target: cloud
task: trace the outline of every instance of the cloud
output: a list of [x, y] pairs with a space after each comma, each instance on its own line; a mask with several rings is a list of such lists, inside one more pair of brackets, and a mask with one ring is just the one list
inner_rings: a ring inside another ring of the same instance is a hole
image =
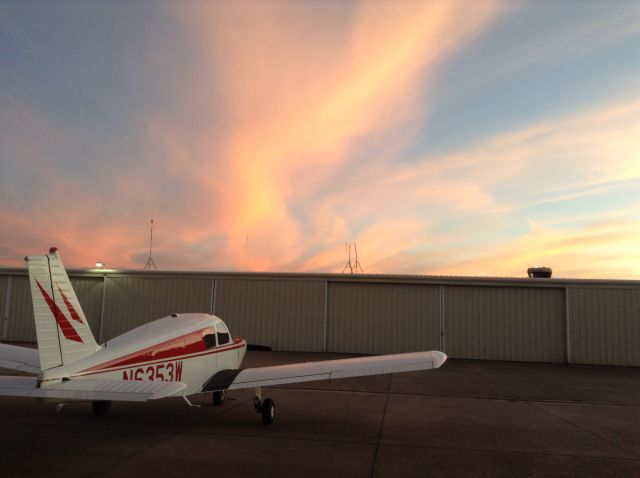
[[[3, 96], [2, 129], [3, 156], [12, 159], [5, 169], [2, 211], [9, 233], [3, 237], [3, 247], [23, 251], [22, 234], [41, 237], [27, 248], [47, 249], [53, 239], [65, 251], [72, 265], [91, 265], [97, 257], [115, 266], [138, 267], [145, 248], [147, 219], [154, 212], [157, 230], [156, 247], [160, 262], [169, 267], [192, 268], [270, 269], [312, 267], [326, 240], [341, 242], [353, 234], [349, 217], [321, 205], [332, 201], [323, 190], [336, 174], [349, 173], [372, 152], [397, 150], [410, 138], [406, 125], [422, 121], [428, 109], [427, 85], [439, 61], [484, 29], [497, 9], [492, 1], [472, 8], [457, 2], [321, 4], [298, 4], [274, 2], [192, 3], [186, 8], [166, 7], [189, 51], [174, 51], [168, 41], [158, 41], [155, 50], [140, 58], [140, 71], [130, 74], [150, 81], [149, 89], [167, 92], [167, 102], [149, 110], [153, 116], [127, 120], [134, 129], [127, 147], [122, 139], [97, 134], [38, 106], [7, 96]], [[159, 79], [155, 74], [167, 56], [181, 58], [175, 64], [183, 68]], [[466, 22], [457, 21], [464, 10]]]
[[[286, 3], [242, 2], [206, 4], [179, 13], [187, 29], [193, 31], [201, 61], [200, 74], [216, 85], [224, 99], [226, 136], [222, 138], [205, 128], [180, 140], [196, 146], [193, 155], [204, 159], [213, 141], [223, 160], [199, 161], [195, 182], [206, 188], [213, 178], [224, 177], [225, 186], [211, 188], [226, 209], [215, 218], [219, 229], [235, 242], [250, 236], [250, 243], [262, 243], [265, 256], [250, 253], [252, 249], [230, 250], [237, 268], [272, 268], [285, 263], [292, 267], [304, 267], [314, 250], [313, 239], [348, 239], [349, 218], [334, 220], [323, 215], [328, 210], [312, 198], [341, 172], [359, 177], [359, 164], [369, 164], [377, 160], [366, 155], [397, 150], [411, 139], [406, 125], [421, 123], [429, 109], [428, 84], [440, 61], [485, 29], [498, 8], [490, 1], [471, 7], [460, 2], [386, 3], [355, 3], [346, 16], [344, 5], [329, 3], [311, 9]], [[175, 154], [175, 163], [184, 162], [184, 154]], [[275, 249], [280, 257], [275, 264], [272, 259]], [[335, 189], [327, 194], [341, 196]], [[458, 22], [464, 12], [466, 22]], [[334, 201], [325, 195], [321, 201]]]
[[[167, 99], [134, 119], [126, 147], [115, 137], [95, 135], [44, 110], [6, 96], [0, 97], [0, 153], [12, 161], [2, 164], [0, 219], [7, 232], [0, 239], [0, 251], [14, 251], [17, 258], [58, 245], [69, 265], [89, 267], [100, 258], [110, 267], [141, 268], [146, 261], [149, 217], [155, 216], [154, 257], [160, 268], [175, 269], [341, 271], [346, 262], [345, 243], [356, 242], [365, 273], [519, 274], [539, 258], [564, 275], [638, 277], [637, 255], [629, 246], [637, 233], [638, 201], [629, 200], [622, 215], [614, 196], [639, 177], [640, 104], [630, 92], [612, 102], [489, 137], [458, 151], [438, 155], [407, 152], [428, 125], [436, 80], [446, 62], [486, 32], [504, 11], [501, 3], [436, 1], [343, 3], [247, 2], [189, 3], [187, 8], [163, 7], [189, 50], [173, 51], [170, 42], [160, 41], [139, 73], [157, 91], [165, 91]], [[541, 207], [588, 204], [595, 199], [612, 202], [589, 211], [544, 216]], [[171, 75], [156, 78], [154, 65], [176, 55], [183, 55]], [[605, 230], [615, 231], [606, 242]]]
[[[637, 159], [640, 155], [640, 101], [623, 98], [571, 116], [542, 122], [485, 140], [465, 150], [403, 163], [386, 157], [359, 166], [356, 173], [348, 174], [348, 167], [337, 170], [344, 173], [333, 189], [326, 191], [306, 207], [316, 221], [304, 231], [320, 230], [321, 236], [310, 238], [310, 242], [335, 245], [319, 254], [314, 250], [308, 258], [303, 253], [293, 269], [340, 271], [346, 262], [343, 242], [357, 242], [361, 261], [367, 273], [422, 273], [521, 276], [526, 267], [545, 260], [563, 275], [572, 274], [585, 277], [636, 277], [639, 273], [637, 255], [628, 246], [635, 241], [640, 202], [633, 197], [623, 200], [624, 210], [615, 202], [607, 206], [609, 201], [640, 182]], [[536, 207], [568, 204], [569, 213], [559, 211], [549, 218]], [[607, 236], [594, 231], [600, 227], [604, 231], [613, 225], [619, 232]], [[349, 234], [348, 239], [339, 240], [341, 234]]]
[[[467, 94], [468, 89], [481, 90], [495, 81], [519, 71], [535, 68], [539, 69], [601, 50], [640, 38], [640, 8], [636, 2], [628, 2], [620, 1], [612, 8], [612, 4], [573, 2], [546, 3], [542, 9], [537, 2], [513, 2], [505, 4], [501, 12], [502, 24], [518, 30], [518, 34], [510, 34], [507, 40], [489, 49], [483, 44], [476, 45], [482, 50], [477, 51], [470, 48], [471, 54], [460, 67], [455, 77], [449, 78], [450, 82], [443, 94], [460, 96]], [[535, 24], [545, 25], [540, 28], [529, 28]]]
[[532, 223], [527, 234], [511, 242], [479, 252], [467, 259], [449, 263], [441, 268], [436, 268], [433, 272], [458, 275], [525, 276], [527, 267], [538, 266], [551, 266], [554, 272], [554, 277], [573, 278], [606, 278], [631, 279], [639, 277], [638, 270], [640, 263], [637, 252], [637, 238], [640, 233], [640, 220], [636, 212], [635, 216], [626, 217], [624, 221], [606, 221], [590, 223], [576, 230], [565, 230], [558, 228], [549, 228], [542, 224]]
[[[567, 25], [541, 34], [537, 33], [523, 41], [508, 45], [502, 58], [501, 64], [504, 68], [513, 69], [521, 68], [533, 64], [552, 61], [562, 58], [581, 55], [608, 46], [623, 42], [640, 36], [640, 8], [635, 2], [621, 3], [621, 8], [613, 9], [603, 5], [595, 5], [591, 6], [597, 14], [592, 16], [585, 21], [582, 16], [577, 16], [577, 21], [572, 21]], [[549, 5], [548, 14], [553, 15], [560, 15], [566, 12], [566, 5]]]
[[[640, 103], [632, 95], [565, 118], [545, 121], [486, 140], [464, 151], [418, 162], [411, 180], [437, 182], [443, 190], [450, 187], [455, 197], [455, 185], [468, 183], [474, 185], [467, 192], [477, 191], [477, 207], [473, 206], [471, 194], [468, 208], [458, 207], [449, 210], [446, 219], [453, 221], [456, 215], [463, 215], [469, 240], [451, 247], [446, 240], [440, 245], [442, 254], [449, 255], [449, 261], [425, 267], [429, 272], [449, 274], [502, 275], [521, 275], [528, 266], [543, 263], [552, 266], [563, 276], [628, 278], [639, 277], [640, 258], [632, 246], [637, 240], [640, 212], [640, 202], [635, 195], [624, 196], [624, 191], [634, 191], [640, 183], [640, 171], [637, 159], [640, 155]], [[513, 224], [530, 224], [525, 233], [513, 233]], [[551, 215], [538, 207], [566, 205]], [[488, 236], [491, 240], [482, 245], [482, 236]], [[491, 231], [504, 231], [495, 238]], [[445, 225], [444, 238], [455, 239], [447, 234]]]

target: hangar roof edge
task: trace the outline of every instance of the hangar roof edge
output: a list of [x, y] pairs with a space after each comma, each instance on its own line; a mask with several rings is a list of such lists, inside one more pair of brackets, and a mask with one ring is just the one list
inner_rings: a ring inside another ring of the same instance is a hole
[[[212, 271], [137, 270], [125, 269], [93, 269], [67, 269], [68, 274], [72, 277], [121, 277], [130, 276], [164, 278], [171, 277], [180, 277], [234, 279], [253, 279], [258, 280], [281, 279], [326, 281], [335, 282], [384, 283], [413, 284], [448, 285], [492, 285], [540, 287], [592, 286], [607, 287], [625, 287], [640, 288], [640, 280], [605, 279], [552, 278], [548, 279], [520, 277], [460, 276], [431, 275], [370, 274], [310, 273], [286, 272], [246, 272]], [[0, 268], [0, 276], [20, 276], [28, 274], [26, 268]]]

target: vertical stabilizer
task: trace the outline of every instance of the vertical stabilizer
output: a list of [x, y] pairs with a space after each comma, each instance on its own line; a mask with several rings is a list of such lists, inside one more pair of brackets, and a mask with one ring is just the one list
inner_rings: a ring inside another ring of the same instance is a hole
[[45, 370], [55, 367], [72, 363], [94, 353], [99, 348], [96, 343], [56, 248], [52, 248], [46, 256], [26, 257], [29, 275], [41, 369]]

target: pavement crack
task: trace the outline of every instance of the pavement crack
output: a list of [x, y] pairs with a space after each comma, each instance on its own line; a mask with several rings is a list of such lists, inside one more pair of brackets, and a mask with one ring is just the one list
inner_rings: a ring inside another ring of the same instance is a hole
[[463, 362], [458, 362], [466, 369], [475, 374], [495, 387], [509, 395], [514, 399], [518, 400], [520, 398], [512, 392], [501, 385], [490, 379], [483, 374], [478, 371], [473, 369]]
[[384, 442], [384, 446], [411, 448], [429, 450], [441, 450], [467, 452], [494, 454], [506, 454], [532, 456], [544, 456], [564, 458], [582, 458], [607, 459], [617, 461], [639, 462], [640, 458], [630, 457], [617, 457], [613, 458], [605, 456], [590, 454], [560, 453], [554, 453], [536, 450], [537, 451], [529, 451], [506, 449], [487, 449], [472, 447], [440, 446], [402, 443]]
[[615, 447], [640, 459], [640, 454], [637, 453], [595, 432], [577, 424], [577, 423], [562, 417], [538, 405], [534, 402], [528, 404], [529, 405], [546, 414], [553, 417], [558, 420], [581, 431], [606, 442]]
[[371, 478], [375, 477], [375, 472], [376, 468], [379, 449], [387, 410], [390, 392], [392, 378], [392, 374], [389, 374], [387, 385], [387, 389], [385, 397], [385, 401], [384, 406], [377, 437], [375, 444], [372, 467], [371, 472]]
[[639, 407], [640, 403], [630, 402], [619, 403], [598, 401], [573, 400], [551, 399], [517, 397], [509, 392], [513, 396], [509, 397], [497, 397], [485, 396], [462, 394], [458, 395], [446, 394], [436, 394], [413, 392], [390, 391], [378, 390], [354, 390], [344, 389], [340, 390], [311, 387], [270, 386], [269, 389], [305, 391], [308, 392], [327, 393], [362, 394], [369, 395], [380, 394], [388, 394], [402, 396], [415, 396], [433, 398], [441, 398], [464, 399], [505, 401], [514, 402], [526, 402], [555, 403], [581, 405], [591, 405], [621, 407]]

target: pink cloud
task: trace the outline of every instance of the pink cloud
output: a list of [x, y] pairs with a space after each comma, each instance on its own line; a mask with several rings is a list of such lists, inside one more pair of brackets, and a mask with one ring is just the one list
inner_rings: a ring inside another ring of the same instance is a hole
[[[502, 134], [455, 153], [408, 159], [401, 155], [428, 118], [433, 93], [430, 86], [444, 61], [487, 29], [502, 10], [492, 2], [381, 2], [343, 3], [240, 2], [190, 3], [186, 9], [168, 6], [192, 46], [187, 63], [195, 68], [178, 71], [166, 87], [173, 106], [139, 120], [138, 143], [120, 159], [110, 146], [17, 101], [1, 112], [0, 141], [18, 163], [10, 165], [31, 183], [29, 198], [16, 186], [1, 193], [0, 219], [6, 232], [0, 240], [0, 248], [19, 257], [58, 245], [69, 265], [89, 267], [99, 259], [114, 267], [141, 267], [146, 259], [149, 217], [156, 218], [155, 256], [160, 268], [199, 269], [340, 271], [346, 261], [344, 243], [356, 241], [365, 272], [522, 275], [522, 267], [539, 256], [567, 271], [578, 270], [563, 258], [574, 257], [594, 266], [581, 274], [591, 276], [608, 267], [616, 274], [634, 274], [635, 262], [626, 269], [622, 258], [635, 231], [632, 211], [623, 221], [612, 245], [603, 253], [596, 225], [571, 229], [545, 224], [517, 238], [485, 239], [481, 234], [503, 225], [514, 212], [534, 204], [564, 200], [608, 187], [606, 183], [638, 178], [640, 103], [625, 100]], [[48, 162], [51, 157], [75, 159], [66, 163]], [[151, 61], [162, 61], [163, 51], [156, 51]], [[548, 170], [560, 171], [550, 179]]]
[[[220, 140], [223, 160], [200, 164], [199, 176], [206, 188], [206, 178], [223, 175], [226, 187], [216, 189], [227, 210], [215, 220], [228, 237], [249, 237], [280, 252], [279, 264], [305, 263], [299, 252], [311, 246], [309, 238], [345, 236], [343, 230], [327, 230], [327, 224], [344, 225], [347, 221], [324, 220], [316, 233], [315, 214], [323, 206], [303, 206], [307, 215], [314, 216], [302, 222], [292, 215], [292, 208], [308, 200], [308, 195], [323, 188], [340, 170], [353, 174], [352, 158], [357, 156], [357, 140], [361, 138], [388, 143], [387, 148], [396, 148], [408, 139], [405, 132], [409, 123], [422, 119], [429, 104], [424, 85], [436, 70], [439, 61], [486, 27], [496, 10], [492, 2], [471, 8], [458, 2], [433, 2], [404, 5], [373, 3], [356, 4], [345, 22], [344, 6], [329, 4], [318, 9], [296, 8], [288, 4], [260, 3], [204, 4], [194, 9], [179, 13], [189, 31], [193, 31], [197, 49], [203, 59], [201, 74], [216, 80], [225, 96], [225, 116], [231, 125], [228, 136]], [[279, 267], [276, 263], [248, 252], [235, 258], [240, 268]], [[209, 132], [202, 130], [187, 140], [199, 145], [195, 154], [205, 158], [210, 144], [201, 138]], [[300, 247], [285, 247], [286, 244], [307, 244]], [[183, 161], [183, 154], [176, 154], [175, 161]], [[464, 10], [465, 23], [457, 21]]]

